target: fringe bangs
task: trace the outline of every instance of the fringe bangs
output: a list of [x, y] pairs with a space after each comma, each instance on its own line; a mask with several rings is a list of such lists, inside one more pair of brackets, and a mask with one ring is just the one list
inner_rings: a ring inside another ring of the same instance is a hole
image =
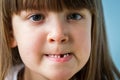
[[86, 8], [89, 10], [90, 10], [94, 7], [92, 6], [93, 2], [90, 0], [12, 0], [11, 2], [10, 0], [11, 6], [11, 12], [16, 13], [20, 12], [22, 10], [46, 10], [50, 11], [59, 12], [63, 11], [64, 9], [73, 10], [77, 10], [81, 9]]

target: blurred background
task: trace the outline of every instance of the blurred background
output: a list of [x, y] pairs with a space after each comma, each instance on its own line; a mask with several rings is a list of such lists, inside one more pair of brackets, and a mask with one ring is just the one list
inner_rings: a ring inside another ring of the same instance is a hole
[[103, 4], [105, 18], [106, 26], [107, 33], [108, 39], [109, 47], [111, 54], [112, 57], [114, 62], [119, 70], [120, 72], [120, 0], [102, 0]]

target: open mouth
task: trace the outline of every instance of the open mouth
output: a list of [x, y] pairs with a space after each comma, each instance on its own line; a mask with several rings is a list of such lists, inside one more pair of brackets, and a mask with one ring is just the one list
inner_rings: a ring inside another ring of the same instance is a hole
[[67, 53], [63, 54], [44, 54], [47, 56], [53, 58], [63, 58], [67, 57], [71, 55], [71, 53]]
[[46, 57], [50, 60], [57, 62], [64, 62], [69, 61], [72, 57], [72, 53], [65, 53], [63, 54], [45, 54]]

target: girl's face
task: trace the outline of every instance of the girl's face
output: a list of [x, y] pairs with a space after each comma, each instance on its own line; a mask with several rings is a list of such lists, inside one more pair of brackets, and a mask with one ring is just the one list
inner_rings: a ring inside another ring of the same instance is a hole
[[61, 12], [43, 11], [35, 11], [37, 10], [29, 11], [23, 11], [22, 10], [20, 14], [15, 14], [12, 16], [12, 20], [14, 39], [14, 45], [17, 45], [19, 50], [20, 55], [25, 65], [25, 71], [24, 76], [25, 80], [68, 80], [84, 66], [88, 60], [90, 55], [91, 45], [91, 14], [87, 9], [83, 9], [81, 10], [65, 10]]

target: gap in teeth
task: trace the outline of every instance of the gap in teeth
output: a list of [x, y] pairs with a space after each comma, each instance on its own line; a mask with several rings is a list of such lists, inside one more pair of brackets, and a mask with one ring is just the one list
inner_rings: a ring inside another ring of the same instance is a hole
[[64, 58], [69, 56], [70, 54], [71, 53], [67, 53], [65, 54], [46, 54], [46, 56], [48, 56], [52, 58]]

